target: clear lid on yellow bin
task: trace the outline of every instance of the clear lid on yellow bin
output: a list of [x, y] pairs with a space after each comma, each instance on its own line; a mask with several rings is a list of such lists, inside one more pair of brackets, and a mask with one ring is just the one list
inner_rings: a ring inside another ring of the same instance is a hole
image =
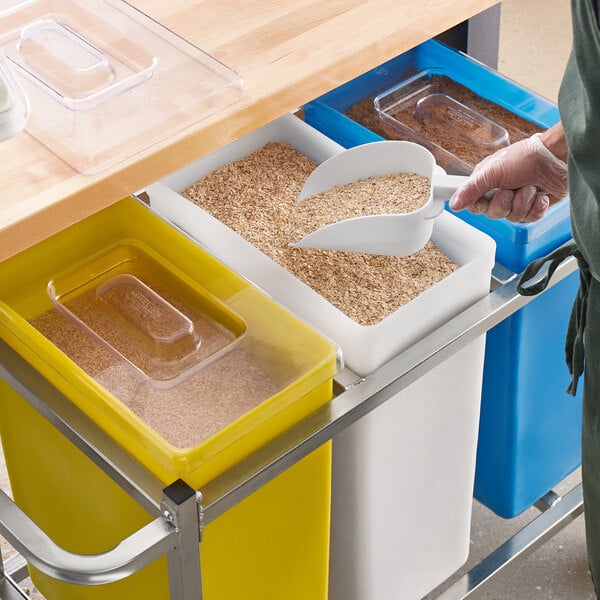
[[[148, 468], [160, 471], [162, 480], [171, 481], [174, 474], [189, 476], [190, 485], [201, 486], [332, 399], [333, 376], [343, 366], [339, 347], [156, 215], [145, 204], [128, 197], [104, 209], [2, 263], [0, 271], [0, 325], [17, 350], [56, 387]], [[97, 320], [93, 322], [86, 316], [91, 304]], [[115, 328], [127, 343], [115, 338]], [[123, 303], [122, 295], [133, 296]]]
[[177, 36], [122, 0], [89, 0], [84, 3], [73, 0], [20, 0], [2, 3], [0, 10], [0, 46], [10, 62], [32, 105], [29, 132], [77, 170], [84, 173], [98, 172], [213, 114], [242, 97], [242, 78], [211, 56]]
[[382, 92], [374, 98], [374, 106], [380, 119], [408, 139], [428, 147], [433, 153], [440, 164], [458, 173], [469, 174], [477, 163], [495, 150], [510, 144], [509, 133], [506, 128], [479, 112], [459, 98], [453, 97], [445, 84], [447, 80], [442, 69], [431, 68], [418, 73], [399, 84]]
[[83, 331], [94, 338], [145, 382], [158, 389], [172, 388], [232, 350], [246, 332], [245, 321], [217, 298], [178, 272], [176, 268], [141, 244], [132, 242], [118, 244], [80, 264], [58, 274], [48, 283], [48, 294], [57, 309]]
[[29, 104], [27, 100], [15, 79], [8, 65], [4, 56], [0, 53], [0, 142], [7, 140], [22, 131], [26, 124], [29, 114]]

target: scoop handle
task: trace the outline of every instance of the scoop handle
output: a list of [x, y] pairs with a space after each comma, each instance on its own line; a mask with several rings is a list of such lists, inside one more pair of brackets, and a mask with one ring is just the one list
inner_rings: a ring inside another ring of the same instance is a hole
[[446, 198], [441, 196], [436, 197], [434, 193], [431, 203], [428, 207], [426, 212], [423, 218], [427, 220], [436, 218], [438, 216], [443, 212], [445, 206], [445, 202]]
[[[432, 180], [433, 196], [434, 200], [439, 200], [444, 201], [449, 200], [456, 191], [468, 178], [469, 176], [441, 174], [435, 173]], [[492, 189], [484, 194], [485, 199], [491, 200], [499, 189]]]

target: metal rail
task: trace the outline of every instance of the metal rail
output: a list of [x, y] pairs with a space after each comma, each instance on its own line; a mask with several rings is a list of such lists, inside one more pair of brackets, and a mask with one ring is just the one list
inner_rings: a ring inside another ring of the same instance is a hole
[[75, 584], [98, 585], [124, 578], [134, 573], [160, 556], [166, 554], [176, 541], [176, 528], [161, 518], [157, 518], [124, 540], [108, 553], [93, 555], [79, 555], [64, 550], [54, 543], [4, 492], [0, 491], [0, 513], [1, 517], [0, 530], [13, 547], [23, 555], [31, 565], [53, 578]]
[[[353, 423], [382, 404], [456, 352], [518, 310], [534, 298], [520, 296], [516, 290], [516, 277], [513, 273], [505, 282], [497, 281], [490, 293], [369, 376], [361, 379], [346, 369], [336, 377], [338, 395], [326, 405], [204, 487], [202, 491], [204, 509], [200, 505], [200, 496], [191, 488], [162, 489], [156, 478], [135, 461], [2, 341], [0, 344], [0, 375], [83, 452], [105, 471], [127, 492], [151, 513], [157, 515], [156, 519], [111, 550], [93, 558], [71, 554], [59, 548], [6, 496], [0, 498], [0, 529], [26, 558], [43, 572], [60, 580], [89, 585], [116, 580], [140, 568], [159, 554], [168, 553], [170, 591], [172, 600], [201, 599], [199, 552], [200, 530], [207, 524]], [[576, 260], [570, 257], [558, 267], [548, 287], [554, 285], [576, 270]], [[556, 511], [551, 508], [541, 516], [551, 515], [539, 526], [552, 535], [552, 524]], [[547, 538], [541, 535], [536, 537], [541, 542]]]
[[480, 597], [497, 575], [524, 559], [572, 522], [576, 518], [583, 513], [583, 502], [582, 487], [580, 483], [562, 497], [555, 497], [555, 501], [539, 515], [485, 558], [451, 586], [439, 595], [436, 596], [436, 600], [465, 600]]
[[[474, 304], [365, 378], [359, 378], [346, 369], [337, 379], [343, 391], [327, 404], [255, 453], [203, 487], [205, 523], [210, 522], [278, 474], [292, 465], [335, 435], [379, 406], [458, 351], [518, 310], [534, 298], [521, 296], [516, 289], [518, 277], [513, 273], [503, 272], [507, 280], [495, 280], [498, 287]], [[577, 269], [575, 258], [568, 258], [557, 268], [547, 290]], [[539, 276], [545, 275], [547, 271], [543, 269]]]
[[19, 587], [17, 582], [10, 577], [5, 574], [0, 580], [0, 598], [3, 600], [30, 600], [29, 596]]

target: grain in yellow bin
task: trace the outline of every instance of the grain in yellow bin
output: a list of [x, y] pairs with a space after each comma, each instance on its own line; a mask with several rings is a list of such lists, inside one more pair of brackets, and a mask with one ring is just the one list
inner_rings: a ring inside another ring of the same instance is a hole
[[[7, 343], [166, 486], [180, 477], [196, 490], [330, 400], [338, 353], [334, 345], [133, 199], [129, 197], [0, 264], [0, 335]], [[285, 600], [325, 599], [327, 595], [331, 456], [328, 442], [207, 525], [200, 548], [205, 600]], [[0, 381], [0, 429], [14, 501], [62, 548], [83, 555], [105, 552], [153, 518], [10, 387]], [[162, 557], [134, 575], [114, 583], [86, 588], [59, 582], [30, 568], [32, 580], [49, 600], [137, 598], [163, 600], [169, 597], [166, 557]]]

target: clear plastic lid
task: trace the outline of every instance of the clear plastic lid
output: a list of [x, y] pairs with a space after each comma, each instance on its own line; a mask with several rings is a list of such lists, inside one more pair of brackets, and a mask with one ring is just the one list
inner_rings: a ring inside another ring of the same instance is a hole
[[12, 56], [23, 72], [35, 77], [48, 94], [71, 110], [89, 110], [99, 103], [107, 100], [111, 97], [141, 84], [152, 76], [153, 70], [157, 63], [157, 58], [150, 52], [129, 39], [113, 40], [120, 43], [119, 54], [109, 54], [107, 49], [102, 50], [63, 23], [48, 17], [33, 21], [23, 27], [17, 45], [17, 51]]
[[245, 322], [221, 301], [190, 281], [173, 267], [138, 243], [117, 245], [85, 262], [57, 275], [48, 283], [48, 293], [56, 308], [80, 328], [93, 337], [149, 384], [161, 390], [173, 387], [230, 351], [246, 332]]
[[82, 3], [71, 0], [22, 0], [2, 3], [0, 10], [0, 47], [14, 66], [18, 78], [31, 102], [32, 112], [28, 131], [69, 164], [81, 172], [90, 173], [101, 171], [224, 108], [242, 97], [242, 80], [240, 76], [206, 53], [185, 41], [121, 0], [92, 0]]
[[466, 104], [461, 98], [455, 98], [448, 93], [443, 72], [432, 68], [418, 73], [399, 84], [381, 93], [374, 98], [374, 106], [380, 119], [408, 139], [426, 146], [436, 157], [437, 161], [449, 171], [467, 175], [479, 161], [497, 149], [510, 144], [509, 133], [505, 128]]
[[3, 55], [0, 54], [0, 142], [7, 140], [23, 130], [27, 122], [29, 114], [29, 104], [27, 100], [15, 79]]
[[431, 93], [419, 99], [416, 104], [413, 116], [426, 127], [440, 126], [445, 128], [448, 134], [458, 138], [462, 137], [477, 145], [492, 148], [508, 145], [509, 141], [509, 136], [506, 129], [464, 104], [446, 94], [438, 93]]

